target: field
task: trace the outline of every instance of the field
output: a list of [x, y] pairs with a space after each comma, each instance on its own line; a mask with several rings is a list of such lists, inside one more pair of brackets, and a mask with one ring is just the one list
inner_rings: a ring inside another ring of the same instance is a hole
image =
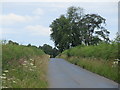
[[61, 54], [60, 53], [58, 57], [63, 58], [74, 64], [79, 66], [83, 68], [98, 74], [103, 76], [120, 83], [120, 82], [118, 78], [118, 62], [116, 62], [116, 58], [118, 61], [118, 55], [119, 57], [118, 50], [118, 45], [114, 43], [112, 44], [107, 44], [103, 43], [97, 46], [85, 46], [83, 45], [79, 46], [66, 50]]
[[5, 45], [2, 45], [2, 76], [0, 76], [2, 79], [2, 88], [46, 88], [48, 86], [47, 79], [47, 66], [49, 58], [49, 55], [47, 55], [41, 50], [35, 47], [29, 47], [22, 45], [7, 44], [3, 44]]

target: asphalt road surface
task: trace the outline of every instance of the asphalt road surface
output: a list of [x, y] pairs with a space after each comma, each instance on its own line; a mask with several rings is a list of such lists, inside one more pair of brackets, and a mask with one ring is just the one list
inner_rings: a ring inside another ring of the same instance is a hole
[[113, 81], [98, 75], [86, 70], [79, 67], [68, 62], [63, 59], [55, 58], [51, 58], [49, 64], [48, 77], [49, 81], [48, 79], [49, 83], [49, 88], [117, 88], [118, 86], [118, 84], [114, 82]]

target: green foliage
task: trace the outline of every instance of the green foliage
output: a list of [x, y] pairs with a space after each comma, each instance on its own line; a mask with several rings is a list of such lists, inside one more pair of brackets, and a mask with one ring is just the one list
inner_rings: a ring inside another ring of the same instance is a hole
[[3, 62], [2, 60], [3, 66], [4, 69], [6, 65], [7, 66], [8, 63], [12, 61], [11, 60], [15, 59], [16, 60], [20, 59], [21, 58], [27, 58], [28, 59], [34, 56], [44, 55], [43, 54], [45, 53], [43, 51], [34, 47], [28, 47], [21, 45], [7, 44], [6, 45], [2, 45], [2, 56]]
[[43, 46], [39, 46], [39, 48], [43, 50], [46, 54], [48, 54], [52, 57], [54, 57], [58, 55], [59, 53], [59, 52], [56, 48], [52, 48], [52, 46], [45, 44]]
[[[44, 88], [48, 86], [47, 79], [46, 81], [46, 76], [45, 72], [47, 72], [42, 69], [44, 69], [46, 64], [43, 62], [47, 60], [46, 59], [45, 57], [46, 57], [47, 56], [41, 57], [39, 58], [33, 57], [33, 59], [20, 59], [25, 61], [24, 62], [24, 63], [21, 64], [21, 63], [15, 60], [13, 60], [14, 62], [13, 64], [12, 62], [8, 69], [3, 69], [2, 79], [3, 85], [2, 83], [3, 88], [7, 88], [5, 87], [10, 88]], [[37, 64], [33, 64], [31, 61], [31, 60], [35, 61]], [[43, 63], [39, 64], [37, 63], [41, 62]], [[44, 59], [44, 61], [42, 60]]]
[[107, 60], [110, 59], [110, 60], [118, 58], [118, 47], [117, 43], [115, 44], [116, 43], [112, 44], [100, 43], [102, 44], [95, 46], [97, 45], [93, 46], [95, 45], [87, 46], [80, 46], [82, 45], [69, 49], [64, 51], [63, 54], [66, 54], [67, 56], [71, 56], [84, 57], [99, 58]]
[[3, 88], [46, 88], [48, 85], [46, 77], [47, 64], [49, 57], [40, 49], [35, 46], [26, 46], [13, 43], [4, 43], [2, 46], [2, 76], [0, 76], [0, 80], [2, 77], [2, 83]]
[[113, 63], [115, 59], [119, 59], [119, 55], [120, 55], [118, 52], [118, 43], [114, 43], [116, 42], [109, 44], [105, 43], [102, 43], [96, 46], [97, 45], [92, 45], [88, 46], [82, 45], [66, 50], [65, 51], [61, 53], [62, 54], [57, 57], [62, 58], [63, 58], [74, 64], [79, 66], [85, 69], [87, 69], [93, 72], [103, 76], [120, 83], [120, 80], [118, 80], [118, 65], [114, 65], [114, 63]]
[[[102, 17], [100, 15], [94, 14], [84, 14], [84, 10], [82, 8], [78, 7], [72, 7], [74, 6], [70, 7], [69, 7], [66, 14], [65, 15], [61, 15], [60, 17], [53, 21], [51, 25], [50, 24], [51, 32], [52, 32], [51, 35], [50, 34], [52, 40], [54, 41], [55, 45], [59, 50], [61, 52], [72, 47], [84, 44], [85, 45], [97, 45], [101, 42], [103, 41], [107, 43], [110, 41], [109, 38], [109, 34], [110, 32], [102, 26], [104, 25], [106, 20]], [[96, 30], [98, 31], [95, 31]]]

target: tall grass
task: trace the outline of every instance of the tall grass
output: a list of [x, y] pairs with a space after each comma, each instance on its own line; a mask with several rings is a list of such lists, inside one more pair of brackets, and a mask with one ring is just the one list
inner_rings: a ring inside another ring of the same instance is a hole
[[48, 59], [49, 59], [49, 56], [47, 55], [41, 50], [37, 48], [33, 47], [28, 47], [21, 45], [5, 44], [7, 45], [2, 45], [2, 70], [3, 68], [1, 79], [2, 77], [2, 83], [3, 88], [46, 88], [48, 85], [46, 76]]
[[114, 59], [118, 58], [118, 48], [117, 44], [113, 43], [115, 44], [108, 44], [102, 43], [104, 44], [101, 44], [97, 46], [79, 46], [66, 50], [57, 57], [59, 57], [63, 58], [74, 64], [79, 66], [83, 68], [91, 71], [98, 74], [108, 78], [115, 81], [120, 83], [120, 81], [118, 79], [118, 65], [113, 65]]
[[[2, 75], [2, 45], [0, 41], [0, 77]], [[0, 88], [2, 85], [2, 79], [0, 78]]]
[[90, 45], [92, 46], [83, 46], [85, 45], [74, 47], [76, 48], [72, 48], [63, 52], [63, 54], [65, 54], [69, 56], [72, 56], [85, 57], [83, 58], [87, 57], [100, 58], [106, 60], [118, 58], [118, 44], [113, 43], [115, 44], [109, 44], [103, 43], [97, 46], [93, 45], [95, 46]]

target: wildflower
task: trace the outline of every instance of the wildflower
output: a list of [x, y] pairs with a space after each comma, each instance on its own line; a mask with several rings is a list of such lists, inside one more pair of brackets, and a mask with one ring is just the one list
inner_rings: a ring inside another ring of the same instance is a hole
[[120, 61], [119, 59], [115, 59], [116, 61]]
[[27, 61], [24, 61], [24, 63], [27, 63]]
[[1, 79], [3, 77], [1, 76], [0, 76]]
[[30, 59], [31, 61], [33, 60], [31, 59]]
[[113, 64], [118, 64], [118, 61], [114, 61]]
[[1, 88], [9, 88], [7, 87], [1, 86], [3, 87]]
[[33, 63], [31, 63], [29, 64], [33, 66]]
[[6, 79], [6, 77], [1, 77], [2, 79]]
[[33, 71], [33, 69], [30, 69], [30, 71]]
[[5, 76], [7, 74], [3, 73], [2, 75]]
[[13, 83], [16, 83], [16, 81], [13, 81]]
[[35, 68], [36, 68], [36, 66], [32, 66]]
[[3, 71], [6, 73], [9, 71], [7, 70]]

